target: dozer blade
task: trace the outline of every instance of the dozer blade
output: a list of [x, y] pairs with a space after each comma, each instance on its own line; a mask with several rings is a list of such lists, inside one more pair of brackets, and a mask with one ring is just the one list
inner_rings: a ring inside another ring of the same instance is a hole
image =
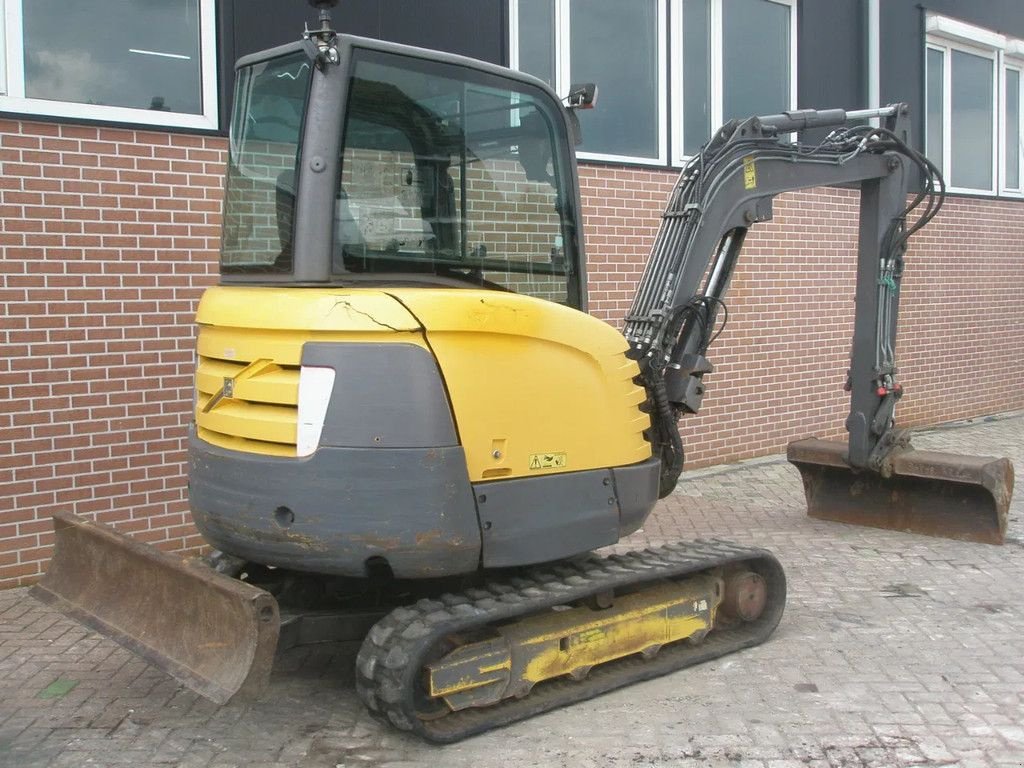
[[872, 471], [852, 469], [845, 460], [847, 446], [840, 442], [809, 439], [789, 443], [787, 457], [801, 472], [810, 517], [820, 519], [961, 540], [995, 544], [1004, 542], [1014, 478], [1012, 464], [1005, 458], [960, 455], [909, 449], [894, 454], [891, 459], [892, 473], [888, 478]]
[[200, 562], [170, 555], [98, 524], [86, 521], [68, 513], [57, 513], [53, 518], [56, 537], [54, 556], [48, 572], [32, 591], [33, 595], [89, 627], [117, 641], [196, 692], [222, 705], [231, 699], [256, 697], [261, 693], [268, 680], [279, 632], [279, 615], [276, 600], [266, 591], [220, 574]]

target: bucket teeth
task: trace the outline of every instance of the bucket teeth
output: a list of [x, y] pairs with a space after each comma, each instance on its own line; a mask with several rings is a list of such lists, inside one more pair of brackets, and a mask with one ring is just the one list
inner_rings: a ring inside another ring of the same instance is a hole
[[811, 439], [789, 443], [787, 457], [801, 472], [809, 515], [813, 518], [946, 538], [994, 544], [1004, 543], [1014, 480], [1012, 463], [1006, 458], [961, 455], [909, 449], [894, 453], [889, 460], [890, 474], [886, 478], [876, 472], [851, 468], [846, 461], [846, 445], [839, 442]]

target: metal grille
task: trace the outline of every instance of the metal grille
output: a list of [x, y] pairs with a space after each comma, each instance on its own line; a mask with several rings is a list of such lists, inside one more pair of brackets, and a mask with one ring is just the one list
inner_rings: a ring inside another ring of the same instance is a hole
[[251, 361], [227, 360], [200, 355], [198, 361], [196, 375], [196, 421], [198, 437], [206, 441], [224, 448], [271, 455], [294, 456], [296, 452], [297, 414], [299, 366], [281, 365], [268, 358]]

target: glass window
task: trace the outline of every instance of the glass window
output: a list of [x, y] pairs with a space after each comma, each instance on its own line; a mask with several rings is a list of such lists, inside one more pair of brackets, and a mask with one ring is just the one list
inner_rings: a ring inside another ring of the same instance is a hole
[[510, 89], [508, 82], [461, 67], [361, 50], [357, 59], [350, 87], [344, 132], [341, 176], [336, 199], [333, 271], [344, 280], [394, 279], [475, 285], [504, 289], [578, 306], [573, 232], [574, 206], [566, 161], [569, 153], [550, 100], [535, 88]]
[[672, 0], [671, 58], [673, 159], [679, 164], [695, 154], [717, 128], [730, 119], [777, 113], [795, 108], [795, 0]]
[[965, 22], [929, 13], [926, 19], [926, 42], [925, 137], [927, 156], [941, 168], [952, 192], [1022, 196], [1024, 184], [1021, 108], [1024, 66], [1019, 58], [1024, 42]]
[[298, 52], [240, 69], [236, 80], [234, 112], [230, 140], [220, 269], [226, 274], [261, 272], [290, 272], [292, 265], [291, 251], [296, 182], [295, 172], [310, 77], [310, 63], [305, 53]]
[[[570, 5], [570, 69], [572, 82], [595, 82], [600, 90], [596, 109], [579, 113], [583, 136], [582, 150], [601, 154], [653, 158], [659, 156], [659, 97], [661, 76], [658, 64], [658, 4], [652, 0], [587, 0]], [[628, 55], [612, 55], [612, 51], [628, 51]]]
[[1020, 71], [1007, 68], [1005, 72], [1005, 138], [1005, 186], [1010, 189], [1016, 190], [1021, 188], [1020, 177], [1021, 131], [1020, 108], [1020, 98], [1021, 78]]
[[[6, 91], [0, 103], [0, 109], [27, 113], [174, 126], [216, 128], [216, 55], [214, 39], [213, 0], [150, 0], [128, 3], [118, 0], [91, 0], [85, 3], [62, 0], [7, 0], [3, 34], [8, 65]], [[59, 30], [72, 30], [70, 34], [55, 34]]]
[[664, 113], [666, 93], [664, 32], [667, 0], [510, 0], [512, 61], [515, 66], [547, 82], [560, 95], [568, 94], [572, 84], [592, 82], [599, 86], [596, 109], [579, 111], [583, 142], [579, 149], [583, 157], [606, 159], [620, 158], [656, 164], [666, 161], [667, 129]]
[[926, 96], [926, 153], [930, 160], [941, 168], [943, 164], [944, 109], [943, 105], [944, 95], [943, 91], [945, 56], [944, 52], [930, 47], [927, 51]]
[[790, 7], [770, 0], [724, 0], [722, 13], [723, 43], [723, 121], [755, 115], [775, 114], [790, 108]]
[[951, 65], [951, 157], [950, 182], [952, 186], [964, 188], [993, 189], [993, 153], [994, 63], [992, 59], [953, 49]]
[[682, 70], [681, 74], [683, 99], [682, 109], [683, 133], [683, 152], [687, 157], [695, 154], [711, 135], [712, 115], [711, 71], [711, 17], [709, 0], [683, 0], [682, 13], [682, 38], [681, 42]]
[[518, 68], [539, 78], [555, 88], [555, 5], [549, 0], [519, 0], [518, 17]]
[[[25, 93], [27, 98], [199, 114], [202, 106], [199, 37], [198, 0], [135, 4], [131, 13], [125, 13], [125, 4], [117, 0], [91, 0], [87, 3], [69, 3], [65, 0], [32, 0], [23, 6]], [[74, 34], [61, 37], [59, 46], [52, 43], [55, 22], [74, 30]]]

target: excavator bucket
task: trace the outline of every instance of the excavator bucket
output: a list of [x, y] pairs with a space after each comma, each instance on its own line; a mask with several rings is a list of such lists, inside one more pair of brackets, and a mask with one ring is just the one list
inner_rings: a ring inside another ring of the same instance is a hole
[[801, 472], [810, 517], [820, 519], [961, 540], [995, 544], [1004, 543], [1014, 478], [1012, 463], [1005, 458], [960, 455], [909, 449], [894, 453], [891, 459], [892, 473], [888, 478], [872, 471], [852, 469], [846, 461], [846, 443], [813, 439], [789, 443], [787, 457]]
[[195, 691], [218, 703], [259, 696], [267, 682], [278, 638], [279, 618], [277, 601], [264, 590], [220, 574], [199, 561], [177, 557], [69, 513], [54, 514], [55, 552], [48, 572], [32, 591], [34, 596], [98, 632], [108, 636]]

